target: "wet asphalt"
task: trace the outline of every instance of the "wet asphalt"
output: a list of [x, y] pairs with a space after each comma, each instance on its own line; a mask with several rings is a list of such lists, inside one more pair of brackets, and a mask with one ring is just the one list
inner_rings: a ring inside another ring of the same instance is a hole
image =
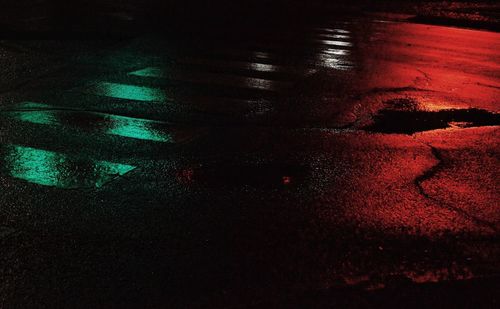
[[0, 308], [194, 308], [471, 307], [497, 308], [500, 269], [498, 165], [500, 70], [500, 33], [410, 23], [376, 15], [368, 17], [344, 17], [269, 29], [228, 29], [224, 31], [197, 31], [185, 36], [155, 34], [116, 38], [4, 39], [0, 43]]

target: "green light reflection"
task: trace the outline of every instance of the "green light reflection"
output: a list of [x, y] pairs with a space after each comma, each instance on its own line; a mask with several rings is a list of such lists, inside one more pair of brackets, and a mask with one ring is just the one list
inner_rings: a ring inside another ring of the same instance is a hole
[[164, 101], [168, 99], [164, 91], [160, 89], [147, 87], [105, 82], [101, 82], [91, 87], [87, 91], [95, 95], [138, 101]]
[[19, 110], [20, 109], [43, 109], [50, 108], [53, 107], [47, 104], [34, 102], [23, 102], [18, 105]]
[[142, 77], [151, 77], [160, 78], [165, 77], [165, 74], [163, 70], [157, 67], [150, 67], [139, 70], [128, 73], [131, 75]]
[[[37, 124], [59, 126], [70, 126], [76, 129], [79, 128], [78, 123], [74, 123], [75, 120], [82, 119], [91, 119], [87, 124], [87, 128], [94, 132], [120, 136], [124, 137], [158, 142], [173, 143], [174, 139], [171, 134], [158, 128], [156, 128], [166, 124], [160, 122], [143, 119], [97, 113], [74, 112], [43, 111], [35, 111], [13, 112], [10, 116], [21, 121]], [[65, 115], [73, 115], [70, 122], [61, 122], [60, 118], [63, 119]], [[87, 117], [91, 115], [94, 117]]]
[[117, 116], [110, 116], [111, 123], [111, 127], [107, 131], [108, 134], [116, 135], [126, 137], [144, 140], [148, 140], [160, 142], [173, 142], [173, 139], [171, 135], [160, 131], [153, 128], [153, 124], [156, 122], [140, 119], [136, 119], [127, 117]]
[[12, 145], [8, 147], [7, 153], [4, 159], [6, 169], [12, 177], [24, 180], [28, 182], [45, 186], [50, 186], [62, 188], [100, 187], [117, 176], [121, 176], [134, 169], [134, 166], [103, 161], [95, 161], [87, 159], [83, 160], [76, 158], [72, 158], [60, 153], [28, 147]]
[[23, 179], [29, 182], [47, 186], [54, 186], [61, 185], [60, 173], [58, 165], [64, 162], [64, 157], [60, 156], [53, 152], [45, 151], [19, 146], [14, 146], [6, 158], [6, 163], [10, 170], [10, 175], [15, 178]]
[[[136, 168], [135, 166], [104, 161], [95, 162], [94, 172], [96, 177], [95, 184], [96, 187], [99, 188], [106, 184], [112, 178], [116, 176], [121, 176]], [[108, 177], [103, 177], [103, 175], [106, 176]]]
[[23, 112], [14, 112], [12, 116], [17, 119], [22, 121], [27, 122], [38, 124], [49, 125], [56, 125], [58, 122], [57, 118], [56, 118], [54, 113], [50, 111], [27, 111]]

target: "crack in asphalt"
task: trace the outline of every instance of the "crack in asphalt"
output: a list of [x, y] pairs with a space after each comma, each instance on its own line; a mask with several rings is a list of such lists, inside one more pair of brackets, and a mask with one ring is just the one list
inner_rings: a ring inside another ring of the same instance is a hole
[[381, 93], [388, 93], [413, 92], [435, 92], [432, 90], [411, 86], [405, 86], [403, 87], [379, 87], [373, 88], [369, 91], [367, 93], [368, 95], [372, 94]]
[[491, 88], [496, 89], [500, 89], [500, 87], [498, 86], [491, 85], [483, 83], [477, 82], [476, 84], [480, 86]]
[[495, 232], [499, 232], [497, 228], [494, 224], [490, 222], [476, 217], [470, 214], [466, 211], [460, 208], [453, 206], [438, 199], [432, 196], [426, 192], [422, 185], [425, 181], [430, 179], [436, 175], [443, 168], [445, 160], [443, 158], [439, 150], [435, 147], [427, 143], [423, 143], [431, 149], [431, 153], [438, 161], [438, 163], [428, 169], [422, 174], [414, 179], [414, 183], [418, 190], [421, 195], [430, 200], [436, 203], [440, 206], [449, 210], [457, 213], [463, 217], [474, 222], [474, 223], [478, 225], [487, 227]]
[[[432, 79], [429, 74], [424, 71], [420, 69], [416, 69], [417, 71], [423, 75], [426, 80], [426, 81], [431, 82], [432, 80]], [[414, 82], [415, 84], [417, 83], [415, 82]], [[416, 80], [418, 77], [415, 79]]]

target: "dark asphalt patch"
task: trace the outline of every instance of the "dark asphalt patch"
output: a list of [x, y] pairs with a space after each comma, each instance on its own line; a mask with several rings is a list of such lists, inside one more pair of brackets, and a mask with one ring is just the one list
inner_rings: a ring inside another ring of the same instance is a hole
[[307, 171], [305, 167], [301, 166], [280, 164], [244, 165], [216, 164], [218, 166], [211, 166], [190, 168], [186, 168], [178, 171], [177, 176], [178, 180], [182, 183], [195, 185], [203, 187], [228, 187], [249, 186], [264, 189], [273, 189], [299, 185], [307, 175]]
[[16, 231], [15, 229], [3, 226], [0, 226], [0, 240], [1, 240], [8, 237], [13, 234], [17, 232]]
[[418, 132], [455, 127], [459, 127], [463, 128], [472, 127], [489, 126], [500, 125], [500, 114], [493, 113], [480, 109], [453, 109], [437, 111], [429, 111], [401, 110], [385, 109], [374, 116], [372, 124], [364, 128], [366, 131], [385, 133], [393, 133], [412, 134]]
[[148, 67], [146, 68], [129, 73], [131, 75], [140, 77], [166, 79], [179, 82], [209, 85], [214, 85], [233, 88], [252, 89], [275, 92], [281, 91], [290, 87], [292, 83], [268, 79], [240, 76], [232, 74], [226, 74], [197, 71], [187, 72], [189, 71], [178, 71], [172, 70], [168, 72], [158, 67]]

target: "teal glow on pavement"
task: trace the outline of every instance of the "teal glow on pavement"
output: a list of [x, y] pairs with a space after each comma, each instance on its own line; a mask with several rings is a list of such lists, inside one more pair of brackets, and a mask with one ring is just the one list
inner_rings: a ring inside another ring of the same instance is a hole
[[54, 113], [54, 112], [49, 111], [45, 111], [41, 110], [43, 111], [34, 111], [16, 112], [12, 113], [13, 118], [17, 119], [21, 121], [45, 125], [55, 125], [59, 122], [58, 121]]
[[18, 120], [31, 123], [45, 125], [63, 127], [69, 127], [73, 129], [79, 129], [84, 122], [85, 130], [95, 133], [99, 133], [157, 142], [173, 143], [174, 140], [171, 134], [165, 129], [166, 124], [161, 122], [151, 120], [99, 113], [84, 112], [62, 111], [41, 110], [39, 111], [32, 111], [14, 112], [10, 113], [11, 117]]
[[32, 148], [18, 146], [14, 146], [6, 158], [7, 165], [10, 169], [10, 174], [12, 177], [22, 179], [32, 183], [48, 186], [61, 186], [60, 171], [59, 164], [64, 164], [65, 160], [64, 156], [60, 156], [53, 152], [45, 151]]
[[101, 96], [123, 99], [138, 101], [165, 101], [167, 98], [166, 93], [161, 89], [139, 86], [115, 83], [101, 82], [97, 84], [86, 89], [86, 92]]
[[53, 107], [47, 104], [34, 102], [23, 102], [16, 107], [19, 109], [46, 109], [51, 108]]
[[116, 176], [122, 176], [136, 168], [135, 166], [104, 161], [95, 162], [94, 172], [97, 177], [95, 179], [95, 187], [100, 188]]
[[142, 77], [151, 77], [160, 78], [165, 77], [165, 74], [163, 70], [157, 67], [150, 67], [139, 70], [128, 73], [131, 75]]
[[171, 135], [165, 132], [161, 132], [161, 131], [154, 128], [154, 124], [157, 122], [142, 119], [138, 119], [120, 116], [113, 116], [115, 115], [109, 117], [110, 122], [110, 126], [107, 131], [108, 134], [116, 135], [126, 137], [137, 139], [154, 141], [159, 142], [173, 142], [173, 139]]
[[46, 186], [51, 186], [61, 188], [70, 188], [95, 187], [99, 188], [116, 177], [123, 175], [136, 168], [134, 166], [103, 161], [95, 161], [87, 159], [72, 158], [60, 153], [28, 147], [14, 145], [7, 147], [8, 150], [4, 158], [5, 162], [5, 167], [10, 175], [15, 178], [24, 180], [31, 183]]

